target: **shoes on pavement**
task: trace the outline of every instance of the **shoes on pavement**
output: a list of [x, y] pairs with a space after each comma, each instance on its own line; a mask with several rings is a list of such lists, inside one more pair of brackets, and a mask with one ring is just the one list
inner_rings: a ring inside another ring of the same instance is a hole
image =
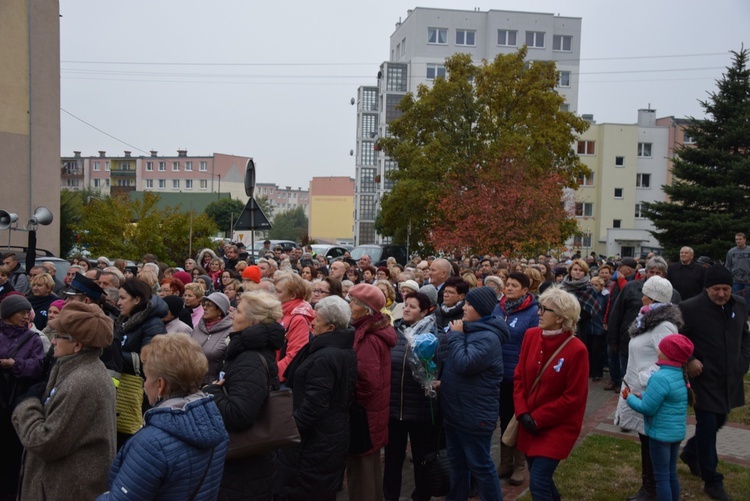
[[691, 474], [699, 477], [701, 476], [700, 466], [697, 458], [691, 458], [684, 449], [679, 456], [680, 460], [688, 466]]
[[705, 484], [704, 491], [710, 498], [721, 501], [729, 501], [731, 499], [725, 490], [722, 482], [715, 482], [717, 483]]
[[608, 384], [603, 387], [603, 390], [608, 391], [614, 391], [619, 392], [620, 389], [619, 386], [614, 384], [610, 381]]

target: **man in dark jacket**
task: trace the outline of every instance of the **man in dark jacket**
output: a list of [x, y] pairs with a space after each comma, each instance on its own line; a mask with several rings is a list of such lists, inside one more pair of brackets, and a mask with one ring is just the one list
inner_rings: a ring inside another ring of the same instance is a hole
[[705, 292], [680, 304], [685, 324], [683, 332], [695, 345], [693, 356], [687, 365], [692, 387], [696, 396], [695, 412], [696, 420], [695, 434], [687, 443], [680, 458], [689, 465], [692, 475], [701, 476], [705, 483], [705, 491], [712, 499], [729, 499], [723, 487], [723, 475], [717, 472], [716, 434], [724, 424], [731, 409], [745, 405], [743, 378], [750, 364], [750, 333], [748, 329], [746, 304], [742, 298], [732, 294], [732, 274], [724, 267], [716, 264], [706, 272]]
[[680, 249], [679, 261], [670, 265], [666, 277], [672, 284], [675, 290], [679, 292], [683, 300], [699, 295], [703, 290], [703, 286], [705, 274], [705, 268], [700, 264], [694, 261], [694, 252], [692, 248], [685, 246]]
[[608, 390], [619, 391], [621, 384], [621, 376], [625, 372], [627, 364], [621, 365], [619, 346], [619, 332], [614, 332], [609, 326], [609, 321], [610, 311], [614, 304], [619, 294], [626, 285], [634, 280], [637, 263], [632, 257], [627, 257], [616, 263], [616, 274], [612, 277], [613, 283], [612, 287], [607, 289], [610, 291], [610, 297], [604, 317], [604, 324], [607, 331], [607, 351], [610, 373], [610, 381], [603, 389]]

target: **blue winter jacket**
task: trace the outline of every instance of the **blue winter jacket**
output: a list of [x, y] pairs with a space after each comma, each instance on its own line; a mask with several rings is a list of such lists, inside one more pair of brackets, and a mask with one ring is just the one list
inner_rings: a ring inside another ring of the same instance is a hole
[[659, 364], [661, 369], [652, 375], [645, 390], [640, 399], [631, 393], [628, 397], [627, 404], [634, 410], [644, 415], [646, 435], [655, 440], [668, 443], [681, 442], [686, 436], [686, 421], [688, 401], [688, 392], [681, 367]]
[[503, 319], [491, 315], [474, 322], [464, 322], [464, 333], [452, 331], [448, 333], [447, 342], [448, 348], [441, 378], [440, 398], [443, 411], [445, 425], [466, 432], [476, 434], [491, 434], [496, 426], [499, 413], [499, 400], [500, 384], [503, 378], [502, 343], [508, 339], [508, 328]]
[[502, 345], [504, 379], [509, 382], [513, 381], [514, 372], [519, 359], [523, 338], [526, 331], [531, 328], [538, 326], [539, 317], [538, 314], [538, 303], [536, 299], [533, 295], [529, 295], [520, 308], [511, 315], [507, 315], [504, 309], [505, 301], [501, 301], [498, 305], [495, 310], [500, 312], [499, 316], [505, 319], [509, 332], [509, 340]]
[[163, 500], [190, 499], [205, 473], [205, 478], [194, 500], [213, 500], [217, 497], [222, 476], [228, 443], [228, 437], [222, 418], [211, 396], [199, 392], [186, 397], [169, 399], [144, 413], [145, 425], [119, 451], [111, 468], [109, 478], [110, 491], [100, 496], [99, 500]]

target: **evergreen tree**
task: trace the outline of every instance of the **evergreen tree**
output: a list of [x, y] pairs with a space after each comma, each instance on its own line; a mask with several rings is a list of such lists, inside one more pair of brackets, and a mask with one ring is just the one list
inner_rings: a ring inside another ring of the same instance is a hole
[[694, 139], [694, 144], [679, 146], [673, 165], [673, 185], [663, 187], [670, 201], [646, 204], [645, 215], [652, 220], [657, 230], [652, 232], [662, 245], [669, 257], [676, 258], [682, 245], [692, 246], [697, 256], [706, 255], [716, 259], [723, 259], [727, 251], [733, 244], [735, 232], [750, 232], [750, 70], [748, 66], [748, 51], [743, 48], [738, 52], [733, 52], [733, 64], [717, 83], [718, 91], [710, 93], [708, 100], [699, 102], [707, 114], [705, 119], [691, 119], [684, 133]]

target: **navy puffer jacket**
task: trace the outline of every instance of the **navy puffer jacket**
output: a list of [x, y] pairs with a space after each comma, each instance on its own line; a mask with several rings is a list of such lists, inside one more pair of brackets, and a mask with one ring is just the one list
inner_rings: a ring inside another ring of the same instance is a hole
[[447, 338], [448, 349], [441, 380], [441, 404], [445, 426], [476, 434], [491, 434], [495, 428], [499, 414], [500, 384], [503, 378], [502, 342], [508, 339], [508, 329], [503, 319], [491, 315], [474, 322], [463, 323], [464, 332], [450, 331]]
[[220, 484], [229, 439], [220, 414], [211, 397], [200, 392], [186, 397], [168, 399], [145, 413], [145, 425], [122, 448], [117, 455], [110, 471], [109, 491], [97, 499], [104, 500], [163, 499], [188, 499], [194, 493], [205, 473], [205, 478], [195, 497], [196, 501], [216, 499]]
[[501, 301], [498, 308], [505, 321], [509, 331], [509, 340], [502, 345], [504, 378], [507, 382], [512, 382], [515, 369], [519, 359], [523, 338], [526, 331], [533, 327], [537, 327], [539, 319], [538, 312], [538, 303], [536, 299], [533, 295], [529, 294], [518, 309], [510, 315], [505, 312], [506, 297]]

